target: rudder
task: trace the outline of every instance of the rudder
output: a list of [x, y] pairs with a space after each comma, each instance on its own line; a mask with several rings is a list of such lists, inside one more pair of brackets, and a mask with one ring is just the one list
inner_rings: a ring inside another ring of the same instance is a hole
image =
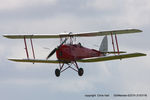
[[108, 43], [107, 34], [103, 39], [100, 46], [99, 51], [102, 52], [108, 52]]

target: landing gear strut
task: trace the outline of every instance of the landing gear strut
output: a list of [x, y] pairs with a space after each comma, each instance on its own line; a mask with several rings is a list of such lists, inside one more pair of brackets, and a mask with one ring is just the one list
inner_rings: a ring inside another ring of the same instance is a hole
[[[64, 69], [63, 70], [64, 64], [63, 62], [61, 66], [61, 63], [59, 63], [59, 65], [60, 69], [56, 69], [55, 72], [56, 77], [59, 77], [60, 76], [60, 72], [61, 73], [69, 68], [73, 69], [74, 71], [78, 72], [78, 75], [81, 76], [82, 76], [84, 72], [83, 68], [79, 68], [77, 62], [75, 61], [68, 64], [67, 62], [68, 67]], [[73, 64], [75, 67], [74, 69], [72, 66]], [[75, 70], [75, 68], [76, 68], [76, 69]]]

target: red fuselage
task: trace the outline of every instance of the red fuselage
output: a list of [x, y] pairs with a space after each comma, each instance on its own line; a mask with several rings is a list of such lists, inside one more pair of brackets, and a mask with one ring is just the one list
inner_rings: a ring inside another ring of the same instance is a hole
[[92, 49], [86, 48], [82, 46], [79, 44], [64, 44], [66, 45], [63, 45], [56, 51], [56, 55], [58, 59], [59, 60], [65, 62], [69, 62], [79, 60], [84, 58], [88, 58], [93, 57], [103, 56], [103, 54], [99, 51]]

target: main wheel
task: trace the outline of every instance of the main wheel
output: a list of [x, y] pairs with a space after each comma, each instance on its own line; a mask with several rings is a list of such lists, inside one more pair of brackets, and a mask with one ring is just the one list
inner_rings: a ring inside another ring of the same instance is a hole
[[56, 69], [55, 72], [56, 77], [59, 77], [60, 75], [60, 70], [58, 69]]
[[83, 68], [79, 68], [78, 71], [78, 75], [81, 76], [82, 76], [84, 72]]

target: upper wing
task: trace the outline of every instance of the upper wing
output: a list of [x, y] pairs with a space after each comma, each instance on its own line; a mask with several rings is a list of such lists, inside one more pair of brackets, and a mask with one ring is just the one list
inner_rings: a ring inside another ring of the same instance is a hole
[[17, 39], [30, 38], [38, 39], [47, 38], [60, 38], [60, 35], [56, 34], [42, 34], [44, 35], [40, 34], [26, 35], [21, 34], [19, 35], [3, 35], [4, 37], [12, 39]]
[[136, 29], [127, 29], [125, 30], [118, 30], [106, 31], [96, 32], [82, 33], [77, 34], [74, 36], [81, 37], [86, 37], [97, 36], [101, 36], [115, 34], [124, 34], [133, 33], [142, 32], [142, 30]]
[[35, 59], [7, 59], [9, 60], [17, 62], [24, 62], [37, 63], [52, 63], [56, 64], [60, 62], [57, 60], [49, 60]]
[[40, 39], [44, 38], [42, 39], [47, 38], [53, 38], [68, 37], [72, 36], [79, 37], [86, 37], [101, 36], [115, 34], [125, 34], [132, 33], [143, 32], [141, 30], [137, 29], [127, 29], [125, 30], [118, 30], [106, 31], [96, 32], [80, 33], [66, 34], [68, 33], [60, 34], [46, 34], [48, 35], [45, 34], [41, 35], [43, 34], [37, 35], [39, 34], [27, 35], [3, 35], [4, 37], [13, 39], [17, 39], [30, 38], [38, 39], [42, 38]]
[[132, 53], [128, 54], [116, 55], [110, 56], [106, 56], [94, 58], [86, 59], [78, 60], [78, 62], [88, 63], [89, 62], [95, 62], [106, 61], [120, 59], [129, 58], [142, 56], [146, 56], [146, 54], [140, 53]]

